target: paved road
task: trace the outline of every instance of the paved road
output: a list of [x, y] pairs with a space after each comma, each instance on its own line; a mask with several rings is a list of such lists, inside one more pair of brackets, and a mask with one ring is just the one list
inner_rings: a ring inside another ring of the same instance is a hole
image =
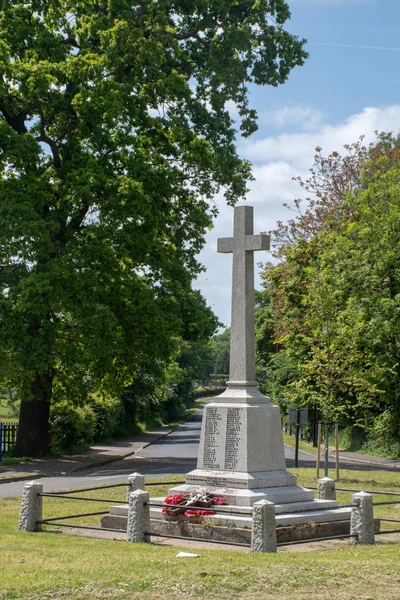
[[[81, 472], [63, 476], [44, 478], [40, 480], [43, 484], [45, 492], [77, 487], [90, 487], [108, 483], [123, 483], [129, 473], [140, 472], [150, 478], [164, 475], [185, 474], [196, 467], [202, 412], [200, 411], [174, 432], [137, 453], [121, 461], [113, 463], [100, 470], [89, 472]], [[25, 481], [0, 485], [0, 497], [21, 495]], [[315, 456], [304, 452], [299, 452], [299, 467], [315, 468]], [[372, 467], [366, 463], [347, 462], [344, 459], [341, 463], [341, 468], [352, 469], [369, 469], [373, 470], [381, 467]], [[285, 447], [285, 452], [287, 467], [290, 468], [294, 466], [294, 448]], [[334, 468], [332, 461], [329, 468]]]
[[[68, 475], [38, 479], [43, 485], [45, 492], [77, 487], [92, 487], [108, 483], [124, 483], [128, 474], [138, 472], [145, 474], [148, 478], [178, 474], [185, 474], [196, 467], [197, 457], [202, 415], [202, 411], [195, 415], [174, 432], [136, 454], [121, 461], [113, 463], [99, 470], [88, 472], [82, 471]], [[21, 495], [25, 482], [0, 484], [0, 497], [16, 496]]]

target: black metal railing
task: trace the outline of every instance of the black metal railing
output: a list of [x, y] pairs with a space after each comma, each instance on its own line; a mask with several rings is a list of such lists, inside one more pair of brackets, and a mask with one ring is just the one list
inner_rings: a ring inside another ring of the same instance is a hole
[[184, 481], [164, 482], [147, 482], [146, 480], [145, 485], [146, 487], [155, 486], [169, 485], [167, 486], [175, 485], [179, 485], [184, 484], [187, 482], [183, 480]]
[[[387, 491], [369, 490], [362, 489], [364, 490], [362, 490], [350, 488], [340, 488], [335, 486], [335, 491], [352, 492], [356, 493], [360, 493], [362, 491], [366, 493], [379, 495], [398, 496], [400, 497], [400, 492]], [[305, 485], [307, 489], [315, 490], [319, 489], [317, 488], [318, 487]]]
[[[87, 525], [69, 524], [63, 522], [66, 520], [74, 519], [92, 516], [98, 516], [108, 514], [110, 510], [85, 513], [79, 513], [71, 515], [60, 516], [46, 519], [38, 520], [36, 524], [64, 527], [102, 531], [112, 531], [118, 533], [126, 533], [125, 530], [114, 529], [102, 527], [98, 527]], [[93, 498], [84, 496], [76, 495], [77, 490], [68, 490], [60, 493], [54, 492], [43, 492], [38, 495], [42, 497], [59, 498], [78, 501], [93, 502], [111, 504], [126, 504], [126, 500], [122, 500], [106, 498]], [[122, 487], [127, 487], [127, 483], [120, 483], [103, 486], [99, 486], [78, 490], [82, 493], [86, 493], [90, 491], [104, 490], [106, 489]]]
[[0, 461], [3, 453], [11, 451], [15, 445], [17, 437], [18, 424], [14, 423], [0, 422]]
[[[108, 510], [53, 517], [37, 521], [37, 524], [83, 529], [121, 533], [126, 533], [126, 530], [88, 525], [83, 525], [64, 523], [68, 520], [108, 514]], [[62, 492], [44, 492], [38, 495], [43, 497], [58, 498], [80, 501], [114, 504], [127, 504], [126, 500], [122, 500], [107, 498], [94, 498], [76, 494], [77, 490], [71, 490]], [[210, 538], [203, 538], [187, 537], [161, 533], [154, 531], [148, 531], [145, 535], [156, 537], [209, 543], [222, 544], [230, 546], [236, 546], [251, 547], [250, 543], [217, 540]], [[210, 511], [213, 515], [236, 516], [243, 517], [252, 515], [252, 511], [246, 513], [219, 505], [214, 505], [207, 507], [197, 505], [187, 506], [187, 510], [201, 510], [205, 512]], [[346, 534], [341, 534], [276, 543], [278, 547], [297, 544], [301, 544], [341, 539], [356, 538], [355, 534], [350, 533]], [[81, 494], [92, 491], [129, 486], [125, 483], [93, 487], [79, 490]], [[185, 482], [145, 482], [145, 486], [177, 485]], [[389, 492], [373, 490], [367, 493], [394, 496], [400, 496], [400, 492]], [[394, 533], [400, 533], [400, 529], [388, 529], [375, 532], [375, 536]], [[374, 506], [387, 506], [399, 504], [399, 500], [386, 501], [374, 503]], [[345, 504], [329, 510], [338, 511], [345, 509], [355, 509], [355, 504]], [[145, 504], [151, 508], [164, 508], [165, 504], [156, 503], [151, 501]], [[400, 523], [400, 519], [386, 518], [380, 518], [381, 522]], [[345, 488], [336, 488], [337, 491], [359, 492], [360, 490]], [[316, 511], [312, 510], [300, 511], [306, 515]], [[201, 516], [207, 517], [207, 513]]]

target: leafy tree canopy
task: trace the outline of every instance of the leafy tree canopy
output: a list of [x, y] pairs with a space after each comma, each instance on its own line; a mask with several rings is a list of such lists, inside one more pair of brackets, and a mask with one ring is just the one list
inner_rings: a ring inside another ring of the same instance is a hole
[[349, 152], [344, 158], [336, 153], [325, 159], [318, 151], [316, 164], [309, 180], [302, 184], [316, 194], [305, 210], [287, 226], [280, 226], [277, 238], [278, 252], [281, 262], [266, 272], [273, 304], [274, 334], [292, 368], [291, 380], [285, 389], [286, 398], [299, 403], [317, 403], [333, 417], [341, 419], [342, 423], [356, 424], [370, 432], [370, 436], [386, 434], [387, 439], [397, 439], [400, 431], [400, 256], [399, 252], [400, 198], [400, 137], [382, 133], [376, 143], [366, 148], [361, 141], [347, 148]]
[[116, 392], [132, 382], [142, 360], [169, 357], [178, 337], [193, 339], [213, 330], [215, 322], [189, 285], [200, 268], [195, 258], [215, 212], [211, 199], [221, 189], [230, 205], [245, 194], [250, 167], [236, 155], [235, 125], [228, 111], [229, 101], [237, 105], [240, 131], [246, 136], [256, 129], [256, 113], [248, 105], [247, 88], [250, 83], [276, 86], [285, 82], [293, 66], [304, 64], [304, 41], [285, 31], [284, 24], [290, 15], [286, 0], [169, 2], [148, 0], [0, 0], [0, 279], [2, 292], [0, 302], [2, 385], [18, 386], [22, 402], [17, 453], [36, 454], [48, 451], [48, 408], [53, 395], [79, 399], [94, 387]]

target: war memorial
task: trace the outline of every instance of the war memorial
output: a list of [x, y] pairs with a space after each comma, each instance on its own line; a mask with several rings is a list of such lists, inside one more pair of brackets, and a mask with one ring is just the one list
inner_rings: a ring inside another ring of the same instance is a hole
[[[263, 234], [253, 235], [253, 207], [241, 206], [234, 209], [234, 237], [218, 239], [218, 252], [233, 253], [231, 352], [230, 373], [226, 390], [205, 405], [201, 431], [197, 468], [186, 475], [185, 482], [170, 488], [167, 497], [151, 498], [145, 489], [145, 476], [135, 472], [127, 478], [126, 503], [122, 500], [101, 518], [101, 528], [126, 532], [128, 542], [147, 542], [154, 536], [215, 542], [250, 547], [253, 552], [276, 552], [278, 544], [342, 537], [350, 537], [355, 543], [373, 544], [375, 530], [379, 530], [379, 519], [374, 520], [372, 495], [363, 491], [352, 496], [352, 505], [338, 506], [335, 496], [335, 482], [327, 477], [319, 480], [316, 500], [313, 490], [297, 485], [296, 476], [286, 470], [280, 410], [259, 391], [255, 379], [254, 296], [254, 252], [269, 249], [269, 237]], [[50, 522], [42, 519], [42, 500], [43, 494], [43, 485], [34, 481], [25, 485], [22, 499], [19, 528], [26, 531], [37, 531]]]
[[[282, 539], [301, 539], [305, 537], [323, 535], [335, 535], [349, 532], [351, 509], [338, 507], [332, 480], [320, 480], [318, 498], [314, 499], [314, 491], [297, 485], [296, 476], [286, 470], [280, 410], [259, 391], [255, 377], [254, 292], [254, 252], [269, 249], [270, 237], [264, 234], [253, 235], [253, 206], [239, 206], [234, 209], [234, 237], [218, 239], [218, 252], [233, 254], [230, 372], [226, 390], [204, 406], [197, 468], [186, 475], [185, 483], [171, 488], [168, 495], [187, 495], [199, 493], [225, 498], [227, 503], [224, 512], [207, 518], [206, 534], [198, 525], [191, 525], [190, 520], [180, 516], [175, 518], [165, 512], [165, 498], [152, 499], [150, 513], [151, 531], [185, 537], [207, 536], [219, 540], [249, 540], [254, 508], [269, 505], [273, 507], [273, 522]], [[102, 519], [104, 526], [127, 527], [128, 505], [111, 507], [109, 515]], [[136, 473], [131, 479], [132, 489], [144, 486], [144, 477]]]

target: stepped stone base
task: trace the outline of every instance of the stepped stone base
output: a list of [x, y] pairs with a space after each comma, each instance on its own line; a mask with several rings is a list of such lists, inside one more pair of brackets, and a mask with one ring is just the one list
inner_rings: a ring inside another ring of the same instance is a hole
[[205, 469], [196, 469], [187, 474], [186, 479], [187, 484], [199, 487], [231, 488], [238, 489], [250, 489], [267, 488], [285, 486], [296, 486], [296, 476], [285, 470], [280, 470], [264, 472], [253, 472], [217, 471]]
[[[167, 535], [202, 539], [231, 542], [241, 544], [251, 544], [251, 529], [247, 527], [227, 527], [220, 524], [218, 526], [198, 524], [186, 521], [168, 521], [156, 519], [151, 519], [150, 528], [154, 535]], [[296, 524], [288, 525], [279, 525], [276, 530], [278, 543], [294, 542], [309, 539], [346, 535], [350, 533], [350, 519], [329, 522]], [[101, 527], [126, 530], [127, 524], [127, 517], [114, 515], [107, 515], [101, 518]], [[379, 519], [375, 519], [375, 532], [379, 531], [380, 525]]]
[[[225, 498], [231, 506], [241, 506], [251, 508], [254, 503], [259, 501], [265, 499], [276, 504], [286, 503], [287, 504], [306, 501], [313, 500], [313, 491], [296, 485], [289, 486], [269, 487], [250, 489], [238, 489], [223, 487], [215, 487], [209, 485], [205, 486], [208, 493]], [[181, 493], [198, 492], [200, 485], [193, 485], [183, 484], [169, 489], [169, 495], [177, 494]]]
[[[337, 502], [328, 500], [317, 500], [309, 499], [305, 501], [292, 502], [287, 504], [283, 503], [279, 503], [275, 505], [277, 527], [281, 526], [302, 525], [309, 523], [313, 523], [332, 522], [346, 520], [350, 520], [351, 509], [337, 507]], [[213, 522], [230, 527], [246, 527], [251, 528], [252, 524], [252, 508], [247, 506], [228, 505], [221, 508], [221, 512], [218, 512], [218, 507], [215, 508], [217, 513], [206, 518], [208, 524]], [[177, 522], [181, 523], [190, 522], [186, 516], [171, 517], [163, 514], [161, 511], [164, 504], [164, 498], [152, 498], [151, 503], [155, 505], [150, 508], [150, 518], [171, 523], [171, 522]], [[122, 517], [127, 519], [128, 509], [128, 505], [120, 505], [110, 507], [110, 517]]]

